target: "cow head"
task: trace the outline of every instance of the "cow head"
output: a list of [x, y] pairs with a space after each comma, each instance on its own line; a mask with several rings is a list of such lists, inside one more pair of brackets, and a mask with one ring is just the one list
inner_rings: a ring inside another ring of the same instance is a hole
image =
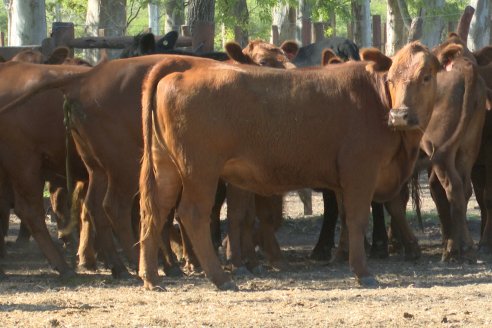
[[70, 50], [66, 47], [59, 47], [55, 48], [49, 58], [45, 58], [41, 52], [37, 50], [24, 50], [20, 52], [10, 59], [12, 60], [10, 61], [27, 62], [39, 64], [62, 64], [70, 55]]
[[156, 42], [155, 48], [155, 52], [158, 53], [165, 53], [170, 50], [174, 49], [177, 41], [178, 39], [178, 32], [174, 31], [170, 31], [160, 39]]
[[476, 64], [476, 60], [473, 54], [469, 50], [467, 47], [465, 42], [460, 38], [458, 34], [457, 34], [453, 32], [448, 35], [448, 36], [447, 40], [432, 49], [432, 53], [439, 59], [442, 57], [441, 55], [446, 48], [447, 48], [451, 45], [460, 45], [462, 48], [460, 55], [462, 55], [469, 59]]
[[228, 42], [225, 47], [228, 57], [237, 62], [245, 64], [254, 64], [262, 66], [277, 68], [296, 68], [290, 61], [296, 57], [299, 48], [296, 42], [290, 41], [286, 41], [279, 47], [261, 40], [250, 41], [244, 49], [241, 49], [240, 45], [234, 42]]
[[155, 42], [155, 38], [153, 33], [141, 33], [135, 36], [134, 35], [133, 43], [129, 46], [127, 48], [123, 49], [120, 55], [120, 58], [127, 58], [134, 57], [156, 53], [155, 52], [156, 47]]
[[393, 128], [402, 130], [411, 129], [422, 129], [426, 127], [430, 118], [434, 104], [437, 84], [436, 79], [436, 75], [439, 70], [439, 63], [434, 55], [424, 46], [418, 42], [412, 42], [404, 47], [391, 59], [385, 56], [377, 50], [373, 49], [365, 50], [361, 51], [361, 57], [372, 62], [368, 64], [367, 69], [374, 72], [385, 72], [386, 78], [385, 85], [386, 93], [386, 97], [389, 97], [390, 110], [389, 114], [388, 125]]

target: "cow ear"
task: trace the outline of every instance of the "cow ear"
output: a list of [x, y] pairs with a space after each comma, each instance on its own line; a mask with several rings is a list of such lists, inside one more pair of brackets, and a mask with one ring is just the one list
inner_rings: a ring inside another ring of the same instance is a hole
[[463, 53], [463, 46], [459, 44], [449, 44], [438, 54], [437, 58], [439, 62], [440, 66], [446, 70], [450, 70], [451, 69], [453, 64], [453, 60], [457, 57], [462, 55]]
[[492, 62], [492, 46], [487, 46], [483, 48], [482, 48], [477, 51], [473, 52], [473, 54], [479, 66], [484, 66]]
[[234, 42], [230, 42], [226, 43], [225, 48], [226, 52], [230, 59], [240, 63], [249, 63], [250, 61], [248, 57], [244, 54], [241, 47], [238, 43]]
[[45, 62], [47, 64], [61, 64], [68, 58], [70, 54], [70, 50], [66, 47], [56, 47], [50, 56]]
[[375, 48], [367, 48], [360, 50], [360, 54], [361, 60], [371, 62], [366, 65], [366, 70], [372, 72], [388, 71], [392, 64], [392, 59], [386, 56], [379, 50]]
[[297, 55], [299, 50], [299, 48], [298, 44], [294, 41], [284, 41], [280, 47], [286, 54], [288, 58], [288, 59], [292, 61]]
[[151, 54], [155, 52], [156, 47], [154, 34], [152, 33], [144, 33], [139, 39], [139, 49], [141, 50], [141, 54], [143, 55], [147, 54]]
[[447, 38], [449, 39], [455, 37], [461, 38], [460, 37], [456, 32], [449, 32]]
[[168, 50], [174, 49], [178, 38], [178, 33], [175, 31], [170, 31], [160, 39], [157, 41], [157, 45], [159, 49]]
[[327, 48], [323, 50], [322, 55], [322, 60], [321, 65], [324, 66], [332, 64], [342, 63], [342, 60], [336, 55], [332, 49], [328, 48]]

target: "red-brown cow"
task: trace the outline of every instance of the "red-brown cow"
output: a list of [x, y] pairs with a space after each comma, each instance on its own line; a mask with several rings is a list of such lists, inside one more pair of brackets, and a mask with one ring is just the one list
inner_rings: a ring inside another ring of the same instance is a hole
[[[305, 187], [330, 188], [336, 191], [342, 199], [350, 240], [350, 264], [361, 284], [368, 286], [378, 285], [367, 269], [364, 248], [364, 235], [368, 222], [371, 199], [381, 201], [392, 199], [412, 172], [418, 154], [419, 142], [430, 117], [434, 103], [438, 62], [426, 48], [418, 43], [411, 43], [398, 52], [393, 61], [376, 50], [365, 54], [375, 62], [361, 62], [308, 71], [281, 70], [238, 67], [183, 58], [166, 59], [154, 67], [145, 83], [142, 102], [143, 112], [144, 154], [140, 180], [141, 202], [141, 251], [139, 273], [147, 289], [153, 289], [158, 282], [157, 257], [160, 233], [169, 212], [180, 198], [178, 213], [205, 273], [219, 289], [236, 289], [235, 285], [221, 268], [211, 242], [208, 220], [219, 176], [248, 190], [267, 195]], [[183, 72], [177, 72], [179, 66]]]
[[[28, 227], [34, 238], [51, 265], [63, 276], [73, 274], [73, 270], [67, 265], [59, 250], [53, 242], [48, 232], [45, 222], [45, 213], [43, 201], [43, 188], [46, 180], [56, 181], [65, 175], [65, 130], [63, 122], [63, 112], [59, 110], [63, 103], [63, 98], [61, 93], [57, 91], [47, 91], [16, 107], [1, 113], [0, 161], [6, 179], [11, 183], [14, 194], [14, 211]], [[42, 78], [38, 73], [38, 69], [43, 65], [18, 62], [0, 63], [0, 71], [3, 77], [0, 83], [1, 96], [0, 103], [5, 105], [21, 95], [34, 83], [40, 82]], [[88, 71], [88, 67], [73, 66], [47, 65], [51, 71], [66, 75], [68, 71], [73, 72], [79, 72]], [[79, 177], [85, 175], [85, 170], [74, 152], [71, 157]]]

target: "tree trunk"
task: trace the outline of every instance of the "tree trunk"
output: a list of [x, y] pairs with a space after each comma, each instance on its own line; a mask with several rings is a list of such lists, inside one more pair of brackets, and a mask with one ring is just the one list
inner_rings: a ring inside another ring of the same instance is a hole
[[371, 33], [372, 31], [370, 9], [370, 0], [352, 0], [351, 5], [352, 10], [352, 14], [354, 42], [361, 47], [372, 47], [372, 37]]
[[247, 27], [249, 19], [249, 13], [247, 5], [246, 0], [237, 0], [234, 5], [233, 9], [233, 13], [237, 20], [238, 24], [234, 27], [235, 41], [239, 43], [241, 47], [245, 47], [248, 44], [249, 38]]
[[400, 13], [398, 5], [397, 0], [388, 0], [387, 7], [387, 39], [385, 49], [388, 56], [394, 55], [405, 43], [404, 30], [404, 25]]
[[168, 0], [165, 4], [166, 17], [165, 26], [165, 32], [176, 31], [180, 32], [180, 26], [184, 24], [184, 5], [183, 0]]
[[198, 22], [214, 22], [215, 8], [215, 0], [189, 0], [188, 5], [188, 25], [190, 26], [192, 35], [194, 34], [194, 25]]
[[9, 18], [8, 41], [9, 46], [34, 45], [40, 45], [43, 39], [46, 38], [46, 17], [45, 0], [11, 0], [8, 5], [9, 12], [8, 13]]
[[[105, 33], [105, 36], [121, 36], [125, 35], [126, 29], [126, 0], [88, 0], [86, 20], [86, 34], [89, 36], [98, 36], [99, 29], [104, 29]], [[97, 62], [99, 55], [99, 50], [88, 50], [86, 53], [87, 58], [93, 62]], [[108, 51], [109, 58], [114, 58], [119, 55], [120, 51]]]
[[442, 15], [445, 3], [445, 0], [428, 0], [425, 4], [424, 12], [423, 31], [423, 36], [421, 40], [424, 44], [431, 48], [435, 46], [441, 42], [442, 34], [443, 31], [446, 26], [446, 21]]
[[148, 10], [149, 26], [151, 29], [152, 33], [154, 33], [154, 35], [160, 35], [160, 19], [158, 2], [157, 0], [153, 0], [148, 2]]
[[407, 4], [405, 0], [397, 0], [398, 5], [400, 14], [401, 16], [406, 29], [409, 30], [410, 30], [412, 22], [412, 19], [409, 13]]
[[490, 36], [490, 0], [471, 0], [470, 5], [475, 8], [475, 14], [471, 22], [467, 45], [470, 50], [473, 51], [477, 50], [489, 44]]
[[278, 26], [279, 32], [279, 42], [281, 43], [287, 40], [296, 40], [296, 9], [288, 5], [278, 5], [273, 8], [272, 19], [273, 17], [273, 25]]
[[299, 26], [298, 29], [300, 31], [298, 39], [302, 40], [301, 41], [303, 46], [307, 45], [311, 43], [312, 25], [312, 18], [311, 20], [312, 12], [312, 8], [311, 3], [307, 0], [299, 0], [299, 10], [300, 18], [298, 21]]

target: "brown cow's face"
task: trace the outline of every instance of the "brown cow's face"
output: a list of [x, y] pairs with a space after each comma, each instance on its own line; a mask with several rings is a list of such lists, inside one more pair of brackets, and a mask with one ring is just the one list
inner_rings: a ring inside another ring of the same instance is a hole
[[290, 62], [296, 55], [298, 50], [298, 46], [295, 42], [289, 41], [284, 42], [280, 47], [260, 40], [249, 41], [249, 44], [242, 50], [237, 43], [228, 43], [226, 46], [226, 51], [231, 59], [244, 64], [255, 64], [261, 66], [286, 69], [287, 68], [295, 68], [295, 65]]
[[387, 86], [391, 101], [391, 108], [388, 123], [390, 127], [401, 129], [425, 129], [430, 118], [434, 102], [436, 91], [436, 75], [439, 69], [439, 64], [435, 56], [431, 54], [427, 48], [419, 43], [415, 42], [406, 46], [396, 54], [387, 75]]

